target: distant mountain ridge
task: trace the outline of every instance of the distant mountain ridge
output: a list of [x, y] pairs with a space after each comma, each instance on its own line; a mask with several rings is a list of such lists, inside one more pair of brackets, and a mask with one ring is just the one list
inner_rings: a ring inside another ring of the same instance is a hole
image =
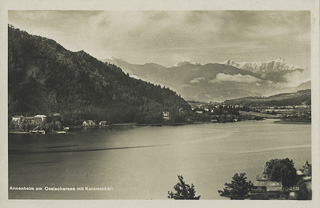
[[306, 90], [302, 90], [292, 93], [283, 93], [274, 95], [267, 97], [247, 97], [238, 99], [226, 100], [225, 103], [229, 105], [239, 105], [255, 107], [263, 107], [278, 106], [299, 105], [311, 105], [311, 91], [312, 90], [308, 89]]
[[[222, 101], [230, 99], [252, 96], [264, 96], [284, 92], [295, 92], [297, 87], [303, 82], [299, 78], [306, 76], [303, 69], [286, 64], [280, 59], [263, 64], [259, 63], [247, 63], [240, 66], [234, 62], [202, 64], [185, 61], [169, 67], [162, 66], [158, 64], [148, 63], [150, 64], [132, 64], [120, 59], [113, 58], [102, 60], [121, 67], [127, 73], [132, 77], [164, 86], [167, 86], [174, 90], [187, 100], [210, 101]], [[307, 89], [309, 85], [303, 85], [298, 89]], [[262, 70], [259, 73], [255, 72], [258, 68]]]
[[297, 92], [298, 91], [306, 89], [311, 89], [311, 81], [306, 81], [308, 82], [305, 82], [296, 87]]

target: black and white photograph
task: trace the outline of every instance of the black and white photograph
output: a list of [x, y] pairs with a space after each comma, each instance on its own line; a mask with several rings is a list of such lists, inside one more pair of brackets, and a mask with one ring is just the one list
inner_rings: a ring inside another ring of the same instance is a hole
[[[29, 8], [11, 7], [6, 10], [7, 19], [5, 26], [7, 52], [2, 59], [8, 65], [1, 69], [5, 75], [4, 112], [2, 116], [6, 155], [6, 200], [13, 202], [21, 200], [98, 200], [102, 203], [115, 200], [173, 201], [180, 200], [204, 200], [213, 204], [233, 200], [249, 201], [288, 200], [306, 203], [305, 207], [312, 207], [318, 202], [319, 186], [319, 132], [318, 128], [319, 100], [319, 44], [318, 39], [314, 39], [314, 34], [318, 33], [319, 11], [308, 9], [222, 9], [189, 7], [182, 9], [176, 6], [172, 9], [133, 7], [135, 9], [113, 9], [107, 6], [100, 8]], [[319, 1], [305, 1], [310, 5], [319, 5]]]

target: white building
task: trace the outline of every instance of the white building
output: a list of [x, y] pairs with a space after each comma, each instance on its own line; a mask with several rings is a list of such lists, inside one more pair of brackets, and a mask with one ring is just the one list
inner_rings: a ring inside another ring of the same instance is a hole
[[45, 115], [36, 115], [33, 117], [37, 118], [41, 118], [42, 120], [42, 122], [46, 120], [47, 116]]

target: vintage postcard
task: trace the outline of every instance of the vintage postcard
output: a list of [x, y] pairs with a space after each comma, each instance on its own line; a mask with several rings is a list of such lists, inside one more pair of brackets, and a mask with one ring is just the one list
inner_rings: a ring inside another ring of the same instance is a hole
[[319, 51], [319, 1], [233, 1], [201, 1], [194, 3], [180, 0], [171, 2], [141, 1], [96, 1], [48, 2], [44, 4], [37, 1], [19, 3], [7, 2], [1, 12], [2, 44], [6, 50], [1, 51], [2, 85], [2, 136], [4, 143], [1, 152], [3, 156], [2, 203], [7, 207], [20, 207], [22, 202], [29, 207], [44, 205], [50, 207], [57, 203], [67, 207], [70, 202], [82, 206], [167, 206], [219, 206], [223, 207], [244, 206], [291, 206], [318, 207], [319, 201]]

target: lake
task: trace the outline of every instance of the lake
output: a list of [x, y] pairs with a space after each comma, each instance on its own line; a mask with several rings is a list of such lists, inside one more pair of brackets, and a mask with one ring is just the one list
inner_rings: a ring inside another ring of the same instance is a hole
[[[296, 169], [300, 169], [305, 161], [311, 162], [311, 124], [275, 124], [272, 119], [263, 121], [247, 121], [223, 124], [217, 123], [154, 127], [148, 126], [118, 126], [101, 129], [95, 129], [79, 132], [63, 134], [31, 135], [9, 135], [9, 187], [41, 187], [43, 190], [13, 190], [9, 191], [9, 198], [28, 199], [167, 199], [168, 191], [173, 191], [173, 187], [178, 181], [177, 175], [182, 175], [188, 184], [194, 183], [196, 194], [201, 195], [201, 199], [223, 199], [216, 191], [223, 188], [225, 182], [230, 182], [234, 173], [245, 172], [249, 180], [253, 180], [261, 172], [266, 161], [275, 158], [283, 159], [287, 157], [294, 160]], [[75, 191], [69, 190], [46, 190], [53, 187], [58, 188], [79, 188]], [[82, 190], [81, 187], [98, 188], [103, 190]]]

